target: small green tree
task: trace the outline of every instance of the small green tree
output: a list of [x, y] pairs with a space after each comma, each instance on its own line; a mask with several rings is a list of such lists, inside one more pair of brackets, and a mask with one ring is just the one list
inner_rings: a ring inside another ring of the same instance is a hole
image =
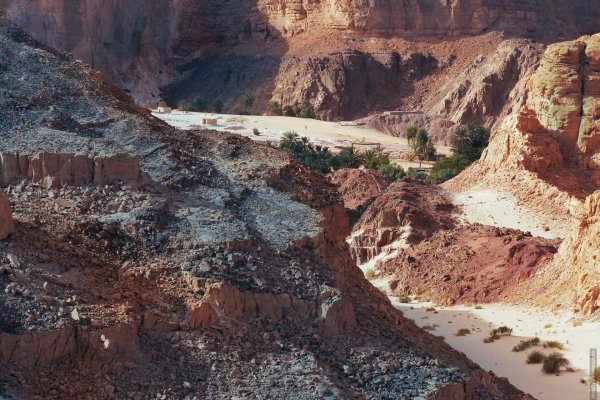
[[451, 146], [454, 153], [455, 154], [465, 157], [472, 162], [473, 162], [479, 159], [484, 149], [488, 146], [490, 134], [489, 130], [469, 123], [469, 124], [458, 127], [451, 141]]
[[240, 95], [239, 100], [244, 109], [244, 112], [246, 115], [253, 105], [255, 99], [253, 93], [248, 89], [247, 89]]
[[305, 100], [302, 105], [302, 109], [298, 115], [302, 118], [309, 118], [314, 119], [316, 118], [316, 114], [312, 105], [308, 100]]
[[417, 135], [418, 129], [416, 126], [410, 126], [406, 128], [406, 136], [409, 146], [412, 146], [412, 142], [415, 140]]
[[223, 101], [220, 98], [213, 103], [213, 107], [215, 111], [215, 112], [220, 114], [223, 111], [224, 105]]

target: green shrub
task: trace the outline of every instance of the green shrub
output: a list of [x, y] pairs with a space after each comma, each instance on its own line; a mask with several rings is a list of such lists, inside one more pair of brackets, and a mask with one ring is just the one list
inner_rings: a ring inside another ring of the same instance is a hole
[[308, 100], [305, 100], [302, 105], [301, 111], [298, 114], [299, 117], [304, 118], [309, 118], [314, 119], [316, 118], [316, 114], [312, 105]]
[[427, 174], [423, 172], [419, 172], [419, 171], [413, 168], [409, 168], [406, 173], [405, 177], [408, 178], [413, 179], [426, 180], [427, 178]]
[[343, 148], [338, 154], [334, 155], [331, 159], [331, 165], [334, 170], [345, 168], [358, 168], [363, 164], [361, 156], [358, 153], [353, 146]]
[[456, 176], [474, 162], [480, 158], [483, 151], [488, 145], [490, 133], [488, 129], [470, 124], [457, 128], [451, 142], [451, 146], [454, 154], [450, 157], [445, 158], [438, 161], [433, 165], [431, 173], [428, 179], [431, 183], [441, 183]]
[[528, 340], [520, 341], [518, 345], [514, 346], [512, 351], [514, 352], [518, 352], [523, 351], [533, 346], [536, 346], [540, 344], [540, 339], [536, 337], [535, 338]]
[[545, 358], [545, 356], [542, 352], [538, 351], [534, 351], [530, 353], [529, 353], [527, 357], [526, 363], [529, 364], [539, 364], [543, 362]]
[[406, 176], [404, 169], [400, 166], [394, 165], [389, 163], [387, 164], [382, 164], [377, 167], [376, 172], [384, 178], [392, 182], [402, 179]]
[[547, 374], [558, 374], [561, 367], [569, 365], [569, 361], [560, 353], [556, 352], [546, 356], [543, 362], [542, 371]]

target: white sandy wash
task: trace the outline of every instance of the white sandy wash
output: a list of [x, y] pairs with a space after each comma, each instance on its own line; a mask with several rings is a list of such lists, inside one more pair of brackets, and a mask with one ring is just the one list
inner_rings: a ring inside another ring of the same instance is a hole
[[[353, 145], [358, 148], [375, 147], [378, 143], [394, 156], [398, 154], [411, 151], [405, 138], [394, 137], [364, 126], [360, 126], [352, 122], [330, 122], [311, 119], [277, 116], [256, 116], [187, 112], [174, 111], [167, 114], [152, 113], [172, 126], [182, 129], [214, 129], [220, 131], [234, 132], [257, 141], [277, 141], [281, 139], [283, 132], [294, 131], [301, 136], [306, 136], [315, 144], [329, 147], [333, 150]], [[201, 124], [204, 118], [212, 118], [217, 119], [217, 126], [205, 125]], [[438, 152], [444, 154], [450, 154], [451, 150], [447, 147], [437, 147]], [[258, 129], [260, 136], [254, 135], [253, 129]], [[420, 165], [416, 161], [415, 166]]]
[[[493, 371], [498, 376], [508, 378], [511, 384], [541, 400], [583, 400], [589, 398], [590, 386], [581, 382], [581, 378], [589, 378], [590, 348], [600, 348], [600, 323], [585, 323], [580, 326], [574, 326], [570, 320], [573, 316], [568, 314], [556, 315], [544, 310], [498, 304], [486, 304], [480, 309], [464, 306], [441, 308], [436, 307], [437, 313], [425, 310], [429, 307], [433, 307], [431, 303], [400, 303], [396, 297], [390, 297], [392, 303], [419, 326], [437, 327], [431, 334], [443, 336], [448, 344], [465, 354], [484, 369]], [[554, 350], [537, 346], [521, 352], [513, 352], [512, 348], [522, 340], [529, 339], [537, 336], [543, 341], [553, 340], [559, 341], [566, 346], [562, 352], [577, 372], [562, 372], [560, 376], [544, 374], [541, 370], [541, 364], [529, 365], [525, 363], [528, 352], [538, 350], [548, 354]], [[513, 335], [488, 344], [482, 342], [492, 329], [504, 325], [513, 329]], [[460, 328], [469, 329], [472, 333], [464, 336], [454, 336]]]
[[567, 223], [559, 225], [546, 220], [547, 217], [518, 204], [517, 200], [512, 195], [497, 190], [486, 189], [482, 190], [474, 190], [453, 194], [453, 203], [463, 209], [459, 218], [466, 223], [477, 223], [504, 228], [518, 229], [525, 232], [529, 232], [533, 235], [546, 238], [564, 238], [570, 232], [570, 227]]

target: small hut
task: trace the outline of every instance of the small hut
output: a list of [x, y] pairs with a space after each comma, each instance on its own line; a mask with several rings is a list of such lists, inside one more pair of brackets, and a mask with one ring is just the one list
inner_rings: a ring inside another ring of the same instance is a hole
[[156, 112], [161, 113], [171, 113], [172, 109], [163, 101], [160, 101], [157, 108], [159, 110]]

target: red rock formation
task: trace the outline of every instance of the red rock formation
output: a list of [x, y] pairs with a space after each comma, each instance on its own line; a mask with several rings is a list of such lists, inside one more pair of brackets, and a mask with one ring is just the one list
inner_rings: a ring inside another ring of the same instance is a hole
[[529, 207], [552, 216], [557, 223], [568, 223], [569, 218], [600, 182], [600, 167], [597, 162], [600, 155], [600, 131], [594, 128], [600, 99], [595, 71], [599, 68], [597, 56], [600, 34], [569, 42], [560, 43], [549, 46], [543, 57], [540, 66], [527, 83], [527, 101], [518, 113], [508, 116], [493, 134], [488, 148], [477, 163], [443, 186], [456, 191], [463, 191], [475, 187], [491, 187], [511, 193]]
[[405, 247], [419, 242], [439, 229], [446, 229], [454, 225], [453, 207], [448, 197], [439, 187], [421, 182], [410, 182], [404, 181], [393, 184], [376, 199], [363, 214], [359, 220], [354, 226], [350, 239], [350, 245], [353, 257], [357, 264], [365, 263], [384, 251], [392, 250], [389, 246]]

